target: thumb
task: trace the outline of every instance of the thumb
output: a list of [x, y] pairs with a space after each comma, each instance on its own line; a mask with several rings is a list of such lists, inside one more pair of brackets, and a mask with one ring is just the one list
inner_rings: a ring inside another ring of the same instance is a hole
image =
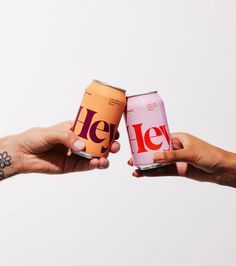
[[154, 162], [161, 163], [170, 163], [181, 162], [185, 162], [194, 163], [196, 155], [193, 151], [185, 149], [180, 149], [182, 150], [176, 150], [160, 152], [156, 152], [153, 156]]
[[80, 140], [76, 134], [70, 130], [62, 130], [52, 129], [49, 131], [47, 131], [44, 137], [44, 142], [45, 142], [49, 145], [62, 144], [68, 148], [73, 150], [76, 151], [80, 151], [85, 149], [85, 144]]

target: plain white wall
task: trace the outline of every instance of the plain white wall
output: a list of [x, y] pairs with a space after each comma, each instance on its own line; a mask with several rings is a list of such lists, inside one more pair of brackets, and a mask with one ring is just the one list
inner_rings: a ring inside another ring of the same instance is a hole
[[[166, 0], [115, 1], [101, 0], [43, 0], [39, 1], [25, 0], [0, 0], [0, 103], [1, 109], [0, 136], [16, 133], [33, 126], [46, 126], [75, 117], [85, 87], [95, 78], [126, 88], [129, 95], [157, 89], [164, 100], [171, 131], [187, 131], [225, 149], [236, 151], [235, 130], [236, 48], [236, 2], [232, 0]], [[50, 176], [35, 174], [18, 176], [0, 183], [0, 265], [49, 266], [79, 265], [126, 266], [134, 265], [141, 266], [236, 265], [236, 194], [235, 189], [173, 177], [135, 179], [131, 175], [132, 169], [126, 165], [130, 153], [123, 120], [120, 127], [122, 148], [119, 154], [110, 156], [111, 165], [108, 170], [69, 174], [62, 176]]]

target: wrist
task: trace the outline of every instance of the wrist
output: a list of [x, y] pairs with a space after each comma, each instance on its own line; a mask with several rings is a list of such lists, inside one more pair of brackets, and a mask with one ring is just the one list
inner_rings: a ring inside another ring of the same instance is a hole
[[220, 175], [222, 179], [222, 185], [230, 186], [232, 187], [236, 187], [236, 154], [231, 152], [225, 151], [224, 150], [222, 161], [222, 168], [220, 174]]
[[231, 152], [227, 152], [226, 156], [224, 158], [227, 172], [232, 173], [230, 174], [235, 174], [236, 177], [236, 154]]
[[6, 136], [8, 137], [1, 138], [0, 141], [0, 180], [13, 176], [20, 173], [21, 171], [20, 172], [21, 166], [20, 168], [21, 162], [21, 157], [19, 149], [19, 146], [17, 142], [17, 137], [15, 136]]

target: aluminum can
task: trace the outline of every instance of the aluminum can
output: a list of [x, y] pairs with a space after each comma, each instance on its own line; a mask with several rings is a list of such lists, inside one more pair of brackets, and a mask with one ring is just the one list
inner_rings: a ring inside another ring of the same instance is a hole
[[146, 93], [127, 97], [127, 105], [124, 113], [128, 135], [132, 154], [133, 162], [135, 166], [142, 170], [146, 170], [163, 166], [163, 164], [154, 163], [153, 157], [153, 153], [156, 152], [171, 150], [172, 148], [168, 125], [163, 101], [160, 97], [156, 91]]
[[125, 90], [118, 88], [97, 80], [94, 80], [86, 89], [76, 118], [72, 129], [85, 144], [86, 148], [85, 151], [75, 153], [88, 159], [95, 157], [107, 157], [112, 143], [114, 140], [120, 120], [124, 111], [126, 104], [126, 99]]

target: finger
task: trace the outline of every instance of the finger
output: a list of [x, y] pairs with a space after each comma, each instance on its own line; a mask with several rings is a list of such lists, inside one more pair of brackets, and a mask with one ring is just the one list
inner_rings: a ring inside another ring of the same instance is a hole
[[153, 158], [155, 163], [166, 163], [183, 162], [188, 162], [193, 163], [195, 160], [197, 156], [197, 154], [194, 150], [182, 149], [180, 150], [176, 150], [160, 152], [157, 152], [153, 154]]
[[95, 158], [91, 159], [89, 165], [90, 167], [88, 168], [93, 169], [99, 168], [97, 169], [103, 169], [108, 168], [109, 164], [109, 161], [105, 158], [101, 157], [103, 158]]
[[132, 158], [130, 158], [127, 163], [129, 164], [127, 165], [133, 166], [134, 165], [133, 162]]
[[117, 153], [120, 149], [120, 144], [116, 141], [114, 141], [111, 146], [110, 151], [112, 153]]
[[183, 146], [180, 140], [176, 138], [174, 138], [171, 140], [173, 149], [176, 150], [183, 149]]
[[133, 176], [136, 177], [141, 177], [148, 176], [146, 177], [163, 176], [177, 176], [179, 175], [178, 170], [175, 164], [171, 164], [173, 165], [169, 165], [154, 169], [148, 170], [141, 170], [137, 169], [133, 172]]
[[54, 145], [59, 143], [62, 144], [68, 148], [72, 149], [74, 151], [81, 151], [85, 149], [85, 144], [80, 140], [79, 140], [78, 136], [73, 133], [72, 131], [68, 130], [57, 130], [53, 128], [51, 130], [45, 129], [45, 134], [44, 132], [43, 140], [46, 144], [50, 145]]
[[52, 126], [52, 128], [59, 130], [66, 130], [71, 129], [74, 123], [72, 120], [67, 120], [69, 121], [65, 121], [56, 125]]
[[142, 174], [140, 170], [136, 169], [132, 174], [133, 176], [137, 178], [142, 177]]
[[[90, 160], [81, 157], [73, 153], [69, 156], [66, 155], [68, 149], [63, 145], [59, 144], [52, 149], [53, 153], [52, 154], [52, 160], [50, 160], [50, 157], [48, 157], [47, 153], [45, 158], [45, 154], [43, 154], [40, 156], [44, 162], [47, 157], [49, 158], [49, 163], [51, 166], [51, 173], [54, 174], [61, 173], [65, 173], [78, 172], [91, 170], [90, 165]], [[39, 164], [39, 167], [38, 172], [41, 172], [41, 164]], [[59, 155], [61, 156], [56, 156]]]
[[118, 130], [115, 135], [115, 140], [119, 139], [120, 135]]
[[171, 139], [172, 141], [175, 140], [180, 142], [183, 147], [186, 147], [196, 141], [199, 140], [199, 139], [192, 135], [188, 133], [180, 132], [176, 132], [178, 133], [171, 133], [170, 136], [171, 134]]
[[99, 159], [99, 163], [97, 167], [99, 169], [105, 169], [109, 167], [109, 163], [108, 159], [102, 157], [102, 158]]
[[138, 178], [141, 177], [151, 177], [172, 176], [177, 176], [186, 177], [197, 181], [206, 182], [216, 182], [215, 178], [216, 177], [211, 174], [209, 174], [205, 172], [200, 169], [196, 168], [193, 166], [186, 163], [181, 162], [177, 162], [179, 163], [169, 165], [154, 169], [148, 170], [141, 170], [137, 169], [133, 172], [133, 176]]
[[182, 144], [184, 141], [185, 140], [190, 136], [191, 136], [190, 134], [181, 132], [174, 132], [176, 133], [171, 133], [170, 136], [171, 136], [171, 140], [176, 139], [180, 141]]
[[99, 164], [99, 159], [98, 158], [94, 158], [90, 160], [89, 165], [89, 169], [91, 170], [97, 168]]

